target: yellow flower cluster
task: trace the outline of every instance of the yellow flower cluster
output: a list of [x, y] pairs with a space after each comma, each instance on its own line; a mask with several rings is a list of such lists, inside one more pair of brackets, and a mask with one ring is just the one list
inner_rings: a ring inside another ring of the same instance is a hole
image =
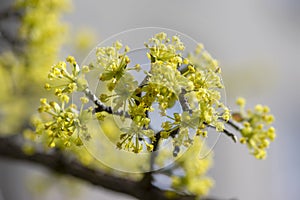
[[134, 153], [138, 153], [142, 151], [143, 150], [143, 146], [139, 140], [142, 140], [145, 145], [147, 149], [147, 151], [151, 152], [153, 150], [154, 146], [146, 140], [148, 139], [146, 138], [151, 138], [153, 142], [154, 136], [154, 131], [149, 129], [143, 129], [142, 126], [137, 125], [135, 122], [132, 122], [130, 127], [128, 128], [123, 128], [120, 130], [124, 133], [122, 135], [121, 133], [120, 139], [121, 141], [117, 143], [117, 147], [120, 149], [124, 149], [130, 151], [131, 149]]
[[149, 53], [147, 55], [148, 57], [151, 61], [153, 63], [157, 61], [158, 61], [181, 64], [183, 61], [180, 54], [177, 52], [182, 52], [185, 48], [183, 43], [181, 42], [179, 37], [174, 35], [171, 39], [167, 37], [167, 34], [163, 32], [157, 34], [152, 38], [150, 38], [148, 43], [145, 43], [145, 46], [149, 49]]
[[199, 159], [199, 152], [206, 148], [203, 142], [200, 138], [196, 138], [190, 148], [176, 161], [175, 168], [180, 168], [184, 171], [184, 175], [175, 175], [171, 176], [172, 182], [172, 187], [177, 190], [185, 192], [190, 192], [198, 197], [207, 195], [210, 189], [213, 187], [214, 183], [212, 179], [206, 176], [208, 169], [211, 168], [212, 162], [212, 154], [203, 159]]
[[77, 109], [76, 105], [72, 104], [67, 107], [66, 108], [63, 101], [61, 105], [53, 101], [48, 103], [46, 99], [41, 99], [40, 102], [41, 104], [38, 110], [41, 113], [47, 113], [51, 118], [43, 122], [39, 120], [34, 121], [34, 125], [36, 126], [36, 133], [43, 136], [47, 142], [49, 147], [53, 148], [54, 147], [62, 147], [62, 145], [69, 148], [72, 144], [81, 145], [82, 143], [79, 134], [82, 134], [81, 131], [86, 131], [87, 129], [85, 125], [86, 124], [82, 124], [79, 118], [79, 112]]
[[[67, 28], [61, 21], [61, 15], [69, 8], [69, 0], [45, 0], [41, 1], [31, 0], [16, 0], [9, 9], [16, 13], [20, 13], [20, 17], [15, 18], [18, 22], [12, 21], [16, 28], [17, 34], [13, 34], [12, 39], [17, 42], [11, 43], [11, 47], [0, 53], [0, 93], [6, 95], [0, 95], [1, 113], [2, 117], [0, 119], [1, 133], [10, 134], [19, 132], [35, 109], [31, 105], [44, 93], [37, 85], [43, 85], [47, 77], [45, 75], [49, 65], [57, 61], [57, 56], [63, 41], [64, 34]], [[7, 18], [3, 23], [11, 24], [11, 18]]]
[[240, 113], [233, 113], [233, 119], [238, 122], [242, 123], [243, 127], [240, 130], [242, 137], [240, 138], [240, 142], [247, 145], [251, 153], [258, 159], [264, 159], [266, 156], [266, 149], [269, 147], [270, 141], [274, 141], [275, 137], [276, 137], [275, 128], [271, 125], [274, 121], [274, 116], [270, 114], [270, 110], [268, 106], [263, 106], [259, 104], [255, 106], [254, 110], [249, 110], [245, 111], [244, 107], [246, 102], [244, 98], [238, 98], [236, 102], [240, 107]]
[[80, 111], [75, 104], [69, 104], [70, 96], [77, 91], [82, 91], [88, 87], [83, 75], [90, 70], [86, 66], [79, 68], [76, 61], [73, 56], [69, 56], [65, 59], [69, 64], [62, 61], [52, 66], [48, 74], [49, 83], [45, 83], [45, 90], [52, 90], [55, 95], [58, 99], [59, 103], [52, 101], [48, 103], [46, 98], [40, 99], [40, 106], [38, 110], [41, 115], [40, 120], [34, 120], [33, 124], [36, 128], [36, 133], [43, 138], [44, 142], [48, 143], [48, 146], [52, 148], [55, 147], [60, 148], [69, 147], [72, 145], [81, 145], [82, 143], [80, 137], [89, 138], [87, 123], [92, 117], [92, 107], [85, 108], [85, 106], [90, 100], [85, 96], [80, 98], [81, 104]]
[[[140, 71], [141, 66], [137, 65], [133, 68], [126, 68], [131, 59], [125, 54], [129, 51], [128, 47], [124, 47], [124, 53], [119, 53], [123, 46], [120, 42], [116, 42], [110, 47], [101, 47], [97, 49], [96, 54], [97, 59], [96, 64], [91, 66], [102, 69], [100, 76], [100, 81], [109, 81], [107, 88], [113, 95], [101, 94], [100, 99], [103, 103], [110, 102], [114, 111], [122, 108], [123, 114], [127, 111], [134, 124], [123, 131], [126, 137], [122, 137], [122, 139], [118, 145], [119, 148], [123, 147], [126, 141], [133, 147], [131, 139], [142, 138], [146, 135], [144, 130], [150, 130], [149, 125], [151, 120], [147, 114], [154, 111], [153, 105], [157, 103], [160, 114], [169, 118], [171, 120], [161, 123], [162, 129], [160, 133], [163, 139], [168, 137], [177, 130], [177, 135], [173, 137], [175, 146], [179, 146], [183, 145], [187, 146], [191, 144], [194, 136], [190, 131], [192, 129], [199, 134], [206, 136], [207, 132], [205, 129], [209, 126], [214, 128], [218, 131], [223, 131], [224, 127], [223, 120], [228, 121], [231, 115], [229, 110], [225, 105], [220, 102], [221, 98], [220, 90], [224, 87], [221, 81], [220, 75], [221, 71], [216, 61], [210, 57], [206, 51], [197, 49], [197, 53], [191, 54], [187, 57], [183, 57], [184, 44], [180, 40], [179, 36], [172, 36], [170, 39], [164, 32], [154, 35], [145, 45], [149, 51], [147, 55], [151, 63], [150, 70], [145, 72], [146, 76], [142, 84], [139, 86], [137, 81], [129, 71], [130, 70]], [[167, 110], [172, 108], [176, 102], [180, 104], [182, 108], [182, 113], [173, 113], [174, 116], [167, 115]], [[142, 147], [137, 139], [132, 150], [135, 152]], [[148, 147], [146, 141], [142, 142]], [[129, 149], [127, 144], [126, 149]]]
[[98, 65], [104, 68], [104, 72], [100, 74], [100, 80], [103, 81], [110, 81], [107, 85], [107, 86], [110, 92], [114, 89], [117, 82], [124, 74], [126, 69], [127, 65], [130, 61], [129, 57], [125, 54], [130, 50], [127, 46], [124, 48], [124, 53], [120, 53], [121, 48], [122, 49], [123, 45], [118, 41], [117, 41], [110, 47], [99, 47], [96, 52], [97, 60]]
[[231, 117], [229, 109], [221, 102], [221, 97], [220, 90], [224, 87], [221, 81], [221, 71], [217, 61], [215, 60], [204, 50], [202, 45], [199, 45], [193, 54], [189, 54], [185, 59], [182, 55], [184, 49], [184, 45], [180, 40], [178, 36], [174, 36], [170, 40], [165, 33], [158, 33], [145, 45], [149, 50], [148, 56], [152, 63], [149, 75], [149, 83], [146, 87], [150, 91], [156, 91], [153, 96], [157, 96], [156, 100], [160, 106], [161, 114], [165, 115], [167, 109], [172, 107], [175, 103], [179, 101], [183, 109], [183, 113], [174, 113], [174, 115], [181, 116], [182, 114], [182, 119], [174, 119], [173, 116], [167, 116], [173, 121], [168, 121], [162, 124], [163, 130], [161, 134], [163, 138], [168, 137], [172, 131], [179, 129], [178, 136], [174, 138], [174, 145], [190, 144], [193, 139], [190, 138], [189, 128], [195, 129], [198, 134], [206, 136], [207, 132], [205, 129], [208, 125], [215, 128], [218, 131], [223, 131], [224, 127], [223, 120], [228, 121]]
[[[126, 109], [127, 100], [131, 98], [137, 92], [135, 92], [138, 87], [138, 83], [134, 78], [134, 77], [127, 73], [126, 72], [123, 76], [118, 82], [115, 87], [114, 94], [115, 92], [114, 104], [113, 108], [114, 110], [118, 110], [119, 108], [123, 108], [123, 110], [127, 110]], [[130, 107], [133, 103], [133, 101], [129, 101], [129, 105]], [[104, 95], [106, 94], [101, 94]]]
[[[30, 66], [30, 70], [37, 73], [41, 74], [46, 69], [40, 66], [45, 66], [45, 63], [52, 63], [56, 61], [57, 57], [60, 47], [63, 42], [64, 38], [67, 28], [65, 24], [61, 22], [61, 14], [70, 8], [70, 4], [69, 0], [45, 0], [41, 1], [31, 0], [17, 0], [16, 4], [16, 8], [24, 11], [24, 15], [22, 19], [20, 29], [20, 36], [26, 43], [26, 51], [27, 57], [25, 58], [28, 66]], [[42, 78], [38, 76], [39, 79]]]
[[68, 56], [66, 59], [72, 69], [72, 73], [69, 73], [67, 69], [67, 63], [62, 61], [57, 63], [56, 65], [52, 66], [48, 74], [48, 79], [52, 82], [54, 82], [52, 84], [46, 83], [45, 85], [45, 89], [49, 90], [51, 89], [55, 89], [55, 95], [59, 97], [63, 97], [63, 94], [70, 94], [76, 91], [81, 91], [87, 88], [87, 82], [84, 77], [85, 73], [89, 72], [89, 70], [88, 66], [83, 66], [81, 70], [72, 56]]
[[151, 88], [155, 88], [155, 91], [157, 96], [157, 100], [160, 106], [160, 108], [161, 112], [164, 116], [165, 114], [166, 109], [173, 107], [173, 106], [178, 99], [179, 96], [183, 87], [185, 87], [190, 90], [193, 88], [192, 84], [183, 76], [181, 74], [176, 68], [176, 63], [165, 63], [161, 61], [156, 61], [156, 62], [152, 64], [151, 70], [149, 74], [149, 83], [150, 84], [145, 87]]
[[201, 117], [204, 121], [205, 124], [211, 124], [217, 127], [221, 132], [223, 128], [219, 120], [220, 119], [227, 121], [230, 119], [230, 112], [228, 108], [221, 102], [221, 98], [220, 89], [224, 88], [221, 78], [221, 71], [217, 61], [212, 58], [207, 51], [204, 50], [203, 45], [199, 44], [197, 48], [193, 54], [189, 54], [188, 58], [192, 66], [188, 66], [187, 76], [194, 86], [194, 90], [188, 95], [189, 102], [193, 102], [197, 98], [199, 109], [201, 112]]

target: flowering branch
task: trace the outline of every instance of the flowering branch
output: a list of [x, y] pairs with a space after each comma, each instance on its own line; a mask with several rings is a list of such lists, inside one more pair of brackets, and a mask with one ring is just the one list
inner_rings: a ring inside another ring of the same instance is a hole
[[[73, 56], [67, 57], [66, 62], [60, 62], [52, 66], [48, 75], [50, 83], [45, 84], [45, 88], [53, 91], [60, 103], [53, 101], [49, 102], [45, 99], [41, 99], [41, 104], [38, 110], [48, 116], [41, 115], [41, 119], [35, 120], [34, 125], [36, 129], [35, 133], [44, 136], [50, 148], [62, 149], [74, 146], [82, 146], [85, 141], [92, 138], [93, 130], [89, 133], [89, 120], [96, 118], [101, 121], [106, 120], [106, 113], [121, 116], [121, 119], [130, 118], [127, 122], [118, 124], [118, 139], [115, 143], [117, 148], [136, 153], [146, 151], [151, 152], [150, 163], [150, 172], [145, 173], [137, 189], [153, 190], [154, 193], [161, 190], [152, 185], [154, 164], [163, 165], [167, 159], [162, 152], [158, 156], [159, 143], [171, 139], [173, 146], [173, 157], [176, 157], [182, 148], [188, 147], [193, 150], [176, 164], [186, 173], [180, 177], [175, 172], [170, 177], [172, 181], [170, 187], [181, 194], [191, 193], [197, 197], [204, 197], [213, 184], [210, 178], [204, 175], [210, 166], [210, 159], [197, 160], [200, 148], [205, 145], [202, 141], [200, 136], [207, 137], [207, 128], [212, 128], [227, 135], [236, 143], [237, 139], [234, 133], [225, 128], [226, 124], [230, 125], [242, 134], [241, 143], [247, 144], [252, 154], [261, 159], [265, 158], [267, 145], [276, 137], [274, 128], [268, 126], [274, 121], [273, 116], [269, 114], [269, 108], [260, 105], [256, 106], [254, 112], [244, 110], [244, 101], [240, 99], [237, 104], [242, 108], [238, 115], [233, 116], [228, 108], [221, 101], [220, 89], [224, 87], [222, 83], [218, 64], [201, 46], [195, 50], [196, 55], [192, 54], [185, 58], [181, 56], [184, 46], [178, 37], [174, 36], [170, 40], [165, 33], [158, 33], [145, 44], [149, 51], [147, 55], [151, 63], [151, 70], [145, 71], [146, 77], [140, 84], [128, 70], [141, 71], [141, 66], [137, 64], [133, 67], [127, 67], [131, 60], [128, 56], [129, 47], [125, 46], [124, 51], [121, 43], [117, 41], [110, 47], [99, 47], [96, 51], [96, 60], [80, 67]], [[84, 75], [92, 70], [101, 70], [99, 76], [103, 89], [98, 98], [88, 87], [88, 82]], [[160, 131], [155, 133], [150, 124], [151, 120], [148, 114], [156, 110], [161, 116], [167, 118], [156, 128], [161, 127]], [[74, 92], [83, 92], [85, 96], [80, 98], [81, 103], [80, 107], [69, 103], [69, 96]], [[182, 163], [191, 162], [203, 167], [202, 171], [192, 170]], [[174, 111], [169, 110], [179, 102], [182, 110]], [[85, 106], [90, 101], [95, 104], [96, 108]], [[231, 119], [239, 123], [241, 129], [233, 123]], [[130, 191], [123, 192], [141, 198]], [[112, 106], [106, 106], [105, 102], [110, 102]], [[150, 196], [159, 199], [163, 197]], [[108, 131], [106, 134], [115, 134]], [[192, 130], [197, 133], [193, 135]], [[82, 141], [81, 137], [87, 139]]]

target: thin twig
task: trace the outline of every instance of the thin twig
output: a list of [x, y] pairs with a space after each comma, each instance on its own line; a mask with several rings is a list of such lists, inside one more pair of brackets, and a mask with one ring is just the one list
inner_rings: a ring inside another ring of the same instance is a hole
[[0, 20], [6, 19], [11, 17], [15, 17], [20, 19], [22, 16], [22, 12], [20, 10], [16, 10], [13, 6], [9, 6], [11, 7], [8, 7], [0, 12]]
[[120, 111], [113, 111], [113, 109], [109, 106], [104, 105], [97, 97], [89, 88], [87, 88], [83, 91], [87, 97], [98, 107], [95, 108], [95, 112], [107, 112], [107, 113], [116, 115], [123, 116], [127, 118], [131, 118], [130, 114], [127, 112], [122, 110]]
[[[228, 130], [229, 129], [224, 128], [222, 132], [221, 130], [221, 132], [228, 136], [236, 143], [237, 141], [237, 136], [233, 133]], [[212, 125], [209, 124], [206, 126], [216, 129], [216, 127]]]
[[231, 120], [227, 120], [229, 121], [225, 121], [226, 123], [238, 131], [242, 130], [241, 129], [240, 127]]

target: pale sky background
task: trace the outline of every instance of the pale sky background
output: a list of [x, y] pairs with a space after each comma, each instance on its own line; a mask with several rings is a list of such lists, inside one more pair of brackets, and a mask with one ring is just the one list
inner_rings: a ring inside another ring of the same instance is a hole
[[[260, 103], [269, 105], [276, 118], [277, 138], [271, 145], [267, 159], [263, 161], [259, 161], [249, 155], [247, 149], [244, 145], [234, 144], [227, 137], [222, 137], [215, 148], [215, 164], [210, 173], [216, 182], [215, 188], [211, 191], [211, 195], [225, 199], [234, 197], [241, 200], [267, 200], [300, 199], [300, 174], [299, 170], [300, 160], [300, 144], [299, 122], [300, 118], [300, 66], [299, 61], [300, 55], [300, 1], [294, 0], [212, 0], [208, 1], [194, 0], [187, 1], [171, 0], [154, 0], [150, 1], [126, 0], [95, 1], [89, 0], [75, 0], [74, 11], [64, 18], [74, 26], [74, 31], [86, 27], [91, 27], [97, 34], [98, 39], [97, 43], [112, 35], [131, 28], [155, 26], [174, 29], [190, 36], [205, 45], [207, 50], [220, 61], [226, 87], [228, 104], [233, 107], [236, 96], [241, 95], [249, 99], [249, 105]], [[67, 194], [58, 187], [52, 187], [51, 191], [54, 196], [32, 196], [25, 185], [24, 181], [28, 180], [28, 174], [38, 173], [37, 177], [46, 176], [36, 170], [41, 168], [30, 165], [25, 165], [14, 162], [6, 162], [0, 161], [0, 168], [6, 172], [1, 178], [0, 185], [0, 200], [23, 199], [67, 199]], [[88, 185], [81, 188], [83, 192], [69, 199], [133, 199], [122, 195], [117, 195]], [[17, 187], [21, 195], [16, 194], [12, 189]], [[16, 178], [11, 178], [13, 173]]]

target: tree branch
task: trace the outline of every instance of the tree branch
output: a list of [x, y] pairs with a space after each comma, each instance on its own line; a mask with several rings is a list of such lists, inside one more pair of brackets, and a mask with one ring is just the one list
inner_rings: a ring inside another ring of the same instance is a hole
[[[103, 172], [99, 170], [90, 168], [83, 165], [75, 160], [70, 159], [66, 156], [60, 151], [54, 151], [50, 153], [44, 153], [36, 152], [31, 155], [25, 154], [22, 150], [22, 146], [16, 141], [17, 137], [6, 137], [4, 138], [0, 138], [0, 156], [10, 158], [23, 161], [28, 161], [34, 163], [39, 164], [47, 168], [59, 173], [72, 176], [88, 182], [94, 185], [103, 187], [109, 189], [113, 191], [127, 194], [140, 199], [151, 200], [149, 199], [163, 200], [167, 199], [164, 191], [152, 185], [144, 188], [140, 182], [114, 176]], [[182, 200], [186, 200], [193, 199], [193, 196], [185, 195], [180, 195], [179, 193], [175, 199]]]
[[[41, 165], [53, 171], [66, 175], [72, 176], [79, 179], [83, 180], [96, 186], [100, 186], [113, 191], [130, 195], [138, 199], [146, 200], [150, 200], [154, 199], [159, 200], [166, 200], [168, 199], [166, 195], [168, 191], [164, 190], [152, 185], [146, 185], [142, 184], [143, 179], [140, 181], [135, 181], [128, 179], [114, 176], [106, 173], [98, 169], [94, 169], [83, 165], [77, 161], [68, 157], [59, 150], [46, 153], [36, 152], [30, 155], [23, 152], [22, 148], [22, 144], [19, 135], [7, 137], [0, 137], [0, 156], [6, 158], [13, 159], [30, 162]], [[170, 199], [175, 200], [190, 200], [195, 199], [195, 196], [186, 194], [181, 194], [175, 193], [175, 196]], [[211, 198], [210, 197], [202, 200], [215, 200], [217, 199]]]

